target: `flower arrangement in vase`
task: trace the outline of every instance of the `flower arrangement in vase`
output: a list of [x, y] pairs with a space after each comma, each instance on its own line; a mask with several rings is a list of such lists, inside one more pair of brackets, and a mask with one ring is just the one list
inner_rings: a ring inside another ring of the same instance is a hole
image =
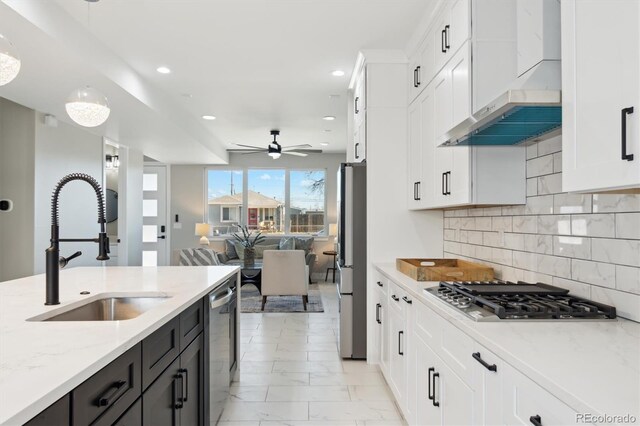
[[250, 266], [254, 265], [255, 261], [256, 253], [255, 246], [262, 242], [266, 239], [261, 232], [254, 233], [254, 232], [249, 230], [247, 226], [239, 226], [240, 230], [242, 234], [236, 233], [233, 234], [234, 238], [244, 247], [244, 266]]

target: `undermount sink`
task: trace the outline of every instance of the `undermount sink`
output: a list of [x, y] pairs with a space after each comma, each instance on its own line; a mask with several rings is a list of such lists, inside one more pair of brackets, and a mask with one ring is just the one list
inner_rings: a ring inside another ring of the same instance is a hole
[[67, 311], [51, 316], [44, 318], [32, 319], [39, 321], [116, 321], [132, 319], [168, 300], [169, 296], [122, 296], [118, 297], [109, 297], [99, 298]]

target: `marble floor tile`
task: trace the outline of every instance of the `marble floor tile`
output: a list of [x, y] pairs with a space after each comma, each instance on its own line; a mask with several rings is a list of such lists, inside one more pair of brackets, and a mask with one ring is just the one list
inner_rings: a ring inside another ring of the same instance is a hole
[[338, 361], [276, 361], [273, 368], [273, 372], [307, 372], [305, 373], [314, 372], [342, 372], [343, 370], [342, 364]]
[[216, 424], [216, 426], [257, 426], [261, 425], [259, 420], [255, 421], [221, 421]]
[[350, 394], [347, 386], [269, 386], [266, 401], [350, 401]]
[[283, 372], [269, 373], [245, 373], [240, 371], [238, 383], [242, 386], [263, 385], [293, 385], [304, 386], [309, 384], [309, 373], [287, 373]]
[[270, 420], [308, 420], [309, 412], [308, 402], [231, 402], [226, 404], [220, 419], [222, 421]]
[[314, 373], [310, 373], [310, 384], [314, 386], [339, 385], [376, 385], [381, 386], [386, 384], [381, 374], [376, 372], [360, 372], [338, 373], [312, 372]]
[[349, 402], [309, 402], [309, 420], [399, 420], [401, 417], [396, 408], [394, 403], [390, 401], [353, 401]]
[[337, 336], [333, 335], [322, 335], [318, 336], [312, 335], [307, 337], [307, 338], [308, 343], [337, 343]]
[[393, 401], [394, 399], [392, 394], [390, 390], [387, 385], [376, 386], [364, 385], [350, 385], [348, 387], [351, 398], [351, 400], [356, 401]]
[[380, 370], [377, 364], [369, 364], [365, 361], [349, 360], [343, 360], [342, 362], [343, 370], [346, 372], [379, 372]]
[[278, 337], [270, 336], [251, 336], [251, 343], [307, 343], [307, 335], [288, 335], [286, 336], [276, 336]]
[[262, 352], [248, 352], [244, 353], [242, 357], [242, 361], [307, 361], [307, 352], [295, 352], [277, 351], [268, 353]]
[[346, 420], [344, 421], [261, 421], [259, 426], [357, 426], [357, 423], [354, 421], [350, 421]]
[[241, 361], [241, 371], [244, 373], [267, 373], [272, 372], [274, 363], [274, 361]]
[[247, 344], [242, 344], [241, 349], [244, 352], [275, 352], [277, 349], [278, 343], [245, 343]]
[[280, 343], [276, 346], [278, 351], [313, 351], [318, 352], [337, 351], [337, 343]]
[[253, 402], [266, 401], [267, 392], [269, 387], [267, 386], [249, 386], [241, 385], [243, 386], [233, 385], [230, 389], [230, 401], [234, 402], [241, 401], [248, 401]]
[[324, 361], [341, 360], [341, 359], [338, 354], [337, 349], [337, 347], [335, 351], [319, 352], [315, 351], [309, 352], [309, 358], [308, 356], [309, 361]]

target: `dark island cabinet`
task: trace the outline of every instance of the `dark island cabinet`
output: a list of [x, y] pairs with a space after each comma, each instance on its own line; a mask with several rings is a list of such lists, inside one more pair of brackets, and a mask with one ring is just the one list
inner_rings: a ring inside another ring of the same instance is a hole
[[208, 379], [204, 369], [207, 363], [203, 336], [208, 335], [208, 323], [204, 321], [204, 303], [201, 299], [139, 343], [134, 346], [45, 410], [26, 423], [27, 426], [138, 426], [142, 425], [157, 426], [169, 425], [176, 426], [202, 426], [206, 425], [205, 394], [208, 385]]

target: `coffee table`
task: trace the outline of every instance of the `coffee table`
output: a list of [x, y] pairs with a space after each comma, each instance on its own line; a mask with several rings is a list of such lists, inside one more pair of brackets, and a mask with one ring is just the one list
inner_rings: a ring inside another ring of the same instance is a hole
[[255, 262], [252, 266], [247, 266], [243, 265], [241, 271], [241, 287], [247, 284], [252, 284], [256, 286], [261, 295], [261, 286], [262, 266], [262, 262]]

